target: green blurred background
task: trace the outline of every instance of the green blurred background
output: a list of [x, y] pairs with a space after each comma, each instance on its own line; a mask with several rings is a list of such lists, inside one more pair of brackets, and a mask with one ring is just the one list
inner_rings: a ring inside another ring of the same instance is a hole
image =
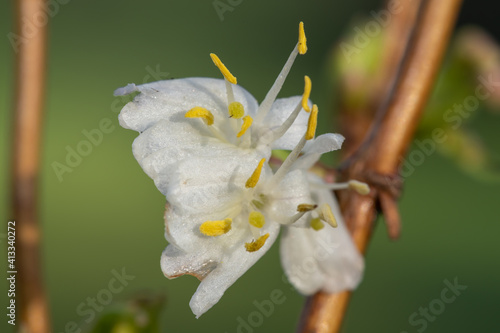
[[[131, 144], [137, 133], [118, 127], [117, 114], [124, 102], [112, 95], [114, 89], [130, 83], [152, 82], [158, 79], [197, 76], [220, 77], [209, 57], [210, 52], [216, 52], [238, 78], [239, 83], [261, 101], [296, 42], [297, 22], [305, 21], [309, 52], [298, 58], [280, 96], [301, 94], [304, 74], [308, 74], [314, 82], [312, 98], [325, 111], [331, 103], [326, 67], [328, 53], [352, 21], [380, 5], [380, 1], [242, 1], [220, 20], [211, 1], [72, 1], [61, 6], [51, 21], [47, 95], [43, 148], [40, 209], [43, 228], [43, 258], [52, 314], [54, 332], [64, 332], [66, 323], [73, 321], [83, 328], [88, 317], [76, 313], [78, 306], [107, 287], [115, 269], [136, 277], [100, 313], [109, 312], [121, 301], [147, 290], [167, 296], [161, 322], [162, 332], [237, 332], [238, 317], [246, 319], [256, 308], [252, 302], [266, 300], [274, 289], [282, 290], [287, 300], [276, 308], [253, 332], [290, 332], [294, 330], [304, 299], [283, 282], [277, 245], [228, 290], [220, 302], [197, 321], [187, 305], [198, 283], [192, 276], [169, 281], [160, 272], [159, 257], [165, 246], [163, 216], [165, 200], [132, 157]], [[408, 316], [441, 296], [445, 278], [452, 281], [455, 277], [468, 288], [426, 328], [425, 332], [445, 332], [494, 331], [497, 326], [500, 293], [497, 243], [500, 230], [498, 184], [478, 181], [463, 172], [449, 160], [434, 153], [406, 179], [401, 205], [403, 231], [399, 242], [389, 241], [382, 222], [377, 228], [368, 253], [365, 279], [353, 297], [343, 332], [417, 332], [417, 328], [410, 325]], [[0, 46], [0, 159], [0, 215], [5, 222], [8, 218], [8, 164], [11, 139], [14, 52], [5, 36]], [[82, 161], [59, 180], [53, 169], [54, 161], [66, 164], [67, 147], [74, 149], [85, 137], [81, 131], [97, 129], [102, 119], [110, 119], [113, 127]], [[499, 152], [498, 130], [499, 118], [477, 110], [472, 126], [484, 138], [489, 150]], [[0, 30], [5, 35], [12, 30], [13, 3], [5, 1], [0, 16]], [[5, 309], [5, 267], [2, 262], [0, 308]], [[323, 132], [334, 127], [324, 111]], [[0, 330], [10, 329], [2, 312]], [[5, 238], [2, 234], [1, 257], [5, 259]]]

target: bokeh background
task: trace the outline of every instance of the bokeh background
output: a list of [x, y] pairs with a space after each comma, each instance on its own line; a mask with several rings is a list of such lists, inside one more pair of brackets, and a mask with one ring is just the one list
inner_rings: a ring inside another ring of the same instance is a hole
[[[163, 216], [165, 200], [133, 158], [130, 145], [137, 134], [119, 127], [116, 115], [125, 101], [112, 95], [114, 89], [131, 82], [140, 83], [160, 79], [196, 76], [220, 77], [209, 57], [210, 52], [216, 52], [238, 78], [239, 83], [261, 100], [274, 80], [296, 41], [297, 22], [305, 21], [309, 52], [298, 58], [280, 96], [301, 94], [304, 74], [308, 74], [314, 82], [312, 98], [325, 111], [331, 105], [328, 54], [354, 20], [381, 6], [381, 1], [370, 0], [332, 1], [240, 1], [220, 19], [211, 1], [72, 1], [61, 5], [51, 21], [46, 110], [44, 130], [40, 212], [43, 229], [43, 258], [52, 314], [54, 332], [64, 332], [69, 321], [84, 329], [89, 316], [76, 313], [78, 307], [107, 287], [115, 269], [135, 277], [121, 292], [113, 295], [113, 302], [95, 313], [99, 315], [114, 311], [124, 301], [144, 291], [165, 295], [166, 303], [161, 312], [161, 332], [237, 332], [239, 316], [245, 320], [256, 308], [253, 302], [267, 300], [274, 289], [282, 290], [286, 299], [251, 332], [290, 332], [294, 330], [304, 300], [282, 278], [277, 245], [228, 290], [220, 302], [197, 321], [187, 305], [199, 282], [192, 276], [170, 281], [163, 277], [159, 264], [160, 255], [165, 246]], [[353, 297], [343, 332], [419, 332], [409, 322], [409, 316], [440, 296], [446, 280], [456, 279], [468, 288], [421, 332], [448, 332], [493, 331], [497, 327], [500, 290], [498, 236], [500, 231], [498, 183], [472, 178], [453, 161], [433, 153], [406, 180], [401, 205], [403, 232], [398, 242], [388, 240], [383, 223], [379, 223], [368, 253], [365, 279]], [[8, 221], [8, 173], [11, 138], [14, 52], [6, 36], [13, 28], [13, 1], [5, 1], [0, 12], [0, 30], [4, 36], [0, 48], [0, 208], [2, 221]], [[92, 152], [59, 178], [53, 168], [55, 161], [66, 165], [67, 148], [74, 149], [85, 137], [82, 131], [97, 129], [105, 118], [113, 125]], [[495, 34], [497, 19], [489, 2], [466, 0], [458, 24], [480, 23]], [[499, 117], [478, 109], [470, 124], [483, 139], [490, 151], [499, 152]], [[2, 262], [0, 309], [7, 307], [5, 266]], [[322, 132], [336, 128], [330, 114], [323, 113]], [[4, 226], [1, 236], [1, 261], [6, 263]], [[0, 328], [3, 333], [11, 330], [3, 313]]]

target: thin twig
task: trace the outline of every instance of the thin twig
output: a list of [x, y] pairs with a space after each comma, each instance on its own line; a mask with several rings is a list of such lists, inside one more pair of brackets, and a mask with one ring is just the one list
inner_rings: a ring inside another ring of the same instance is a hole
[[[393, 92], [394, 96], [382, 120], [381, 124], [365, 152], [357, 157], [344, 172], [344, 178], [364, 179], [367, 173], [374, 173], [392, 178], [397, 174], [400, 161], [410, 143], [439, 69], [461, 4], [461, 0], [427, 1], [417, 24], [415, 35], [410, 46], [411, 50], [400, 73], [399, 84]], [[350, 296], [349, 292], [334, 294], [319, 293], [309, 298], [304, 309], [298, 332], [333, 333], [339, 332]], [[356, 245], [364, 253], [371, 237], [380, 188], [373, 187], [369, 196], [364, 196], [351, 192], [345, 192], [341, 197], [341, 208]], [[398, 214], [393, 210], [396, 198], [392, 197], [393, 203], [389, 203], [384, 195], [384, 205], [391, 208], [391, 214]]]
[[46, 1], [42, 0], [18, 0], [16, 8], [16, 32], [19, 37], [18, 42], [14, 108], [15, 116], [12, 157], [12, 201], [13, 217], [16, 222], [16, 266], [20, 296], [18, 300], [21, 305], [21, 321], [20, 330], [32, 333], [51, 333], [48, 304], [42, 280], [42, 265], [40, 261], [40, 231], [38, 223], [37, 202], [37, 189], [40, 159], [40, 146], [42, 130], [42, 112], [44, 101], [44, 87], [45, 79], [47, 24], [40, 25], [38, 20], [30, 29], [26, 29], [26, 23], [39, 19], [41, 14], [47, 18]]
[[[376, 101], [377, 109], [367, 134], [363, 133], [356, 139], [363, 141], [355, 152], [343, 161], [339, 168], [346, 169], [352, 162], [357, 160], [364, 153], [379, 130], [379, 129], [390, 104], [395, 95], [395, 92], [402, 79], [402, 72], [412, 49], [410, 46], [414, 42], [419, 22], [422, 18], [424, 6], [427, 0], [419, 0], [407, 4], [402, 13], [395, 17], [396, 22], [389, 26], [386, 31], [386, 47], [380, 71], [377, 76], [373, 79], [372, 88], [383, 97], [381, 100]], [[401, 40], [406, 41], [401, 44]]]

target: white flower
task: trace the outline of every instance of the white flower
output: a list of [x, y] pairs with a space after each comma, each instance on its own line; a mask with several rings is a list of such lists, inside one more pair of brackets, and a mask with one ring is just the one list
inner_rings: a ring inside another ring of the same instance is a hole
[[[198, 317], [217, 303], [227, 289], [265, 253], [275, 241], [281, 226], [285, 226], [281, 244], [282, 264], [291, 282], [305, 295], [321, 290], [335, 292], [355, 288], [361, 279], [363, 268], [363, 259], [356, 249], [344, 225], [330, 186], [325, 185], [320, 179], [307, 172], [322, 154], [340, 148], [343, 137], [337, 134], [325, 134], [314, 139], [318, 109], [308, 101], [312, 83], [306, 75], [304, 95], [275, 100], [298, 53], [305, 54], [306, 46], [302, 22], [299, 29], [299, 40], [278, 78], [260, 106], [246, 90], [236, 84], [236, 79], [213, 53], [211, 58], [224, 76], [224, 80], [205, 78], [189, 78], [155, 82], [138, 86], [130, 84], [115, 91], [115, 96], [140, 92], [121, 112], [119, 118], [121, 126], [140, 132], [133, 144], [133, 152], [140, 165], [166, 197], [165, 236], [169, 243], [161, 258], [161, 267], [167, 278], [173, 278], [186, 274], [195, 275], [201, 282], [190, 303], [193, 313]], [[269, 162], [273, 149], [292, 150], [287, 159], [274, 172]]]

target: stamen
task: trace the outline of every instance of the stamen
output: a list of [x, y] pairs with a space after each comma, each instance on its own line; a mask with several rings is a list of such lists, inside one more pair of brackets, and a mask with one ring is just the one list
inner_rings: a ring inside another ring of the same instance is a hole
[[304, 135], [297, 145], [291, 152], [276, 172], [267, 186], [268, 189], [271, 190], [279, 183], [290, 169], [292, 165], [297, 159], [300, 153], [304, 147], [306, 142], [305, 136]]
[[258, 239], [261, 235], [261, 229], [257, 228], [253, 226], [250, 226], [250, 230], [252, 234], [252, 238], [254, 239]]
[[186, 118], [201, 118], [205, 121], [207, 125], [212, 125], [214, 122], [214, 117], [212, 113], [208, 110], [202, 107], [195, 107], [188, 111], [185, 115]]
[[249, 243], [245, 243], [245, 247], [248, 252], [254, 252], [260, 249], [265, 243], [269, 236], [269, 233], [266, 234]]
[[239, 119], [243, 117], [245, 113], [244, 107], [241, 103], [237, 102], [231, 102], [228, 107], [230, 117], [233, 118]]
[[306, 53], [307, 51], [306, 39], [303, 22], [300, 22], [299, 25], [299, 36], [298, 49], [300, 54], [302, 55]]
[[254, 188], [258, 182], [259, 180], [263, 165], [264, 165], [265, 159], [266, 158], [262, 158], [253, 173], [247, 181], [245, 185], [247, 189], [248, 188]]
[[291, 53], [282, 70], [271, 88], [260, 105], [257, 112], [256, 121], [261, 122], [265, 117], [269, 111], [277, 96], [282, 87], [287, 76], [291, 68], [296, 57], [299, 53], [303, 54], [307, 51], [306, 40], [303, 23], [300, 21], [299, 28], [299, 40]]
[[237, 84], [237, 81], [236, 76], [235, 78], [221, 61], [217, 55], [213, 53], [210, 53], [211, 58], [222, 74], [225, 78], [227, 80], [231, 83], [233, 84]]
[[333, 213], [330, 206], [326, 203], [320, 206], [318, 214], [320, 219], [326, 222], [333, 227], [337, 227], [337, 222]]
[[229, 82], [226, 78], [225, 80], [226, 92], [228, 104], [228, 109], [229, 107], [229, 105], [235, 101], [234, 94], [231, 82]]
[[349, 188], [354, 190], [360, 194], [362, 195], [366, 195], [370, 193], [370, 189], [368, 185], [365, 183], [355, 180], [350, 180], [348, 183]]
[[297, 211], [300, 212], [307, 212], [312, 210], [318, 207], [316, 206], [318, 205], [310, 204], [299, 204], [297, 207]]
[[265, 222], [265, 218], [263, 214], [257, 211], [252, 211], [249, 215], [249, 224], [257, 228], [261, 228], [264, 226]]
[[310, 140], [314, 138], [316, 130], [317, 124], [317, 122], [318, 108], [316, 104], [314, 104], [308, 121], [308, 126], [307, 131], [305, 137], [306, 140]]
[[348, 189], [349, 187], [348, 183], [336, 183], [328, 184], [324, 183], [320, 184], [314, 184], [314, 183], [310, 186], [317, 188], [335, 190], [341, 190]]
[[360, 194], [365, 195], [369, 193], [370, 193], [370, 189], [368, 185], [368, 184], [355, 180], [351, 180], [349, 181], [344, 183], [322, 184], [312, 184], [313, 187], [325, 189], [335, 190], [339, 190], [350, 189], [354, 190]]
[[309, 117], [307, 130], [305, 134], [299, 142], [279, 168], [274, 175], [272, 179], [269, 183], [268, 188], [272, 188], [280, 182], [289, 170], [294, 162], [296, 161], [300, 153], [304, 147], [307, 140], [314, 138], [315, 133], [317, 125], [317, 120], [318, 108], [316, 104], [314, 104], [311, 112]]
[[[303, 97], [301, 101], [290, 115], [281, 126], [273, 131], [272, 140], [275, 141], [284, 135], [288, 130], [292, 126], [300, 112], [303, 109], [308, 112], [311, 110], [307, 103], [310, 95], [311, 89], [311, 82], [308, 76], [305, 76], [305, 85], [304, 90]], [[262, 138], [266, 138], [263, 135]]]
[[287, 218], [287, 219], [282, 222], [281, 223], [281, 224], [286, 225], [290, 225], [296, 222], [301, 218], [308, 212], [306, 211], [302, 212], [299, 212], [292, 216]]
[[245, 133], [252, 124], [253, 120], [250, 116], [246, 116], [244, 117], [243, 118], [243, 123], [240, 131], [237, 135], [238, 138], [245, 134]]
[[305, 81], [304, 93], [302, 97], [302, 107], [305, 111], [310, 112], [311, 110], [307, 103], [310, 96], [311, 89], [312, 87], [312, 83], [309, 77], [307, 75], [304, 77]]
[[219, 236], [228, 232], [232, 229], [231, 228], [232, 219], [228, 218], [224, 220], [206, 221], [200, 225], [199, 229], [201, 233], [207, 236]]
[[322, 221], [318, 218], [314, 218], [310, 220], [310, 225], [313, 230], [318, 231], [324, 228], [324, 225]]

